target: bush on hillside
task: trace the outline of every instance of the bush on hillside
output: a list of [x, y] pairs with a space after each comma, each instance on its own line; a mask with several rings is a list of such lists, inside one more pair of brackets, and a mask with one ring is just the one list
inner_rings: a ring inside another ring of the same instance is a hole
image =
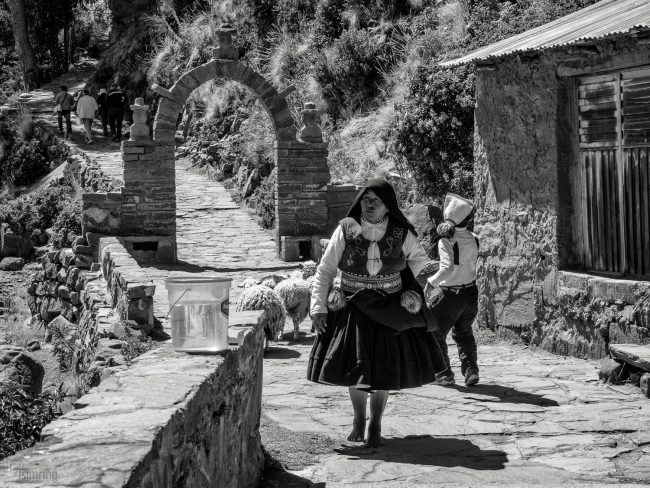
[[41, 122], [33, 123], [31, 115], [27, 113], [19, 113], [16, 117], [0, 129], [0, 145], [3, 149], [0, 153], [0, 175], [3, 185], [9, 184], [13, 186], [29, 185], [63, 162], [69, 153], [67, 146], [59, 139], [50, 135], [45, 125]]
[[1, 384], [0, 389], [0, 437], [3, 441], [0, 445], [0, 460], [19, 451], [32, 446], [39, 440], [42, 428], [54, 419], [55, 415], [53, 410], [54, 400], [49, 393], [34, 394], [26, 391], [16, 384]]
[[302, 31], [306, 25], [314, 19], [316, 10], [317, 3], [312, 0], [278, 0], [275, 9], [277, 13], [277, 23], [290, 33], [298, 33]]
[[272, 229], [275, 225], [275, 187], [277, 180], [277, 173], [275, 168], [268, 177], [263, 179], [259, 187], [255, 189], [252, 196], [247, 201], [247, 205], [253, 210], [259, 225], [266, 229]]
[[[8, 223], [13, 232], [25, 237], [31, 237], [36, 229], [42, 232], [53, 226], [61, 210], [66, 207], [73, 198], [74, 190], [66, 185], [52, 185], [35, 191], [0, 204], [0, 221]], [[78, 210], [75, 218], [79, 219], [80, 211]]]
[[55, 249], [59, 249], [72, 246], [72, 242], [67, 238], [71, 233], [76, 236], [81, 235], [81, 222], [80, 218], [83, 208], [82, 199], [79, 197], [68, 198], [61, 206], [52, 225], [52, 229], [53, 233], [51, 241]]
[[320, 0], [316, 6], [315, 13], [313, 38], [315, 46], [326, 46], [330, 44], [341, 35], [344, 29], [343, 15], [346, 5], [345, 0]]
[[420, 195], [427, 197], [441, 197], [450, 190], [468, 196], [473, 195], [472, 169], [473, 163], [474, 76], [471, 68], [466, 66], [450, 69], [433, 66], [420, 68], [410, 86], [410, 91], [404, 103], [397, 107], [396, 120], [390, 132], [389, 150], [394, 155], [397, 167], [406, 174], [411, 175]]
[[323, 95], [327, 104], [327, 112], [335, 119], [346, 118], [357, 112], [368, 110], [370, 101], [378, 95], [382, 78], [381, 73], [383, 68], [377, 61], [387, 56], [388, 45], [378, 42], [368, 30], [360, 30], [352, 29], [344, 32], [339, 38], [335, 40], [331, 47], [322, 52], [314, 67], [315, 77], [322, 88]]
[[467, 4], [467, 22], [466, 37], [463, 44], [466, 49], [472, 49], [492, 43], [547, 23], [591, 5], [600, 0], [526, 0], [515, 2], [496, 0], [469, 0]]
[[3, 162], [2, 167], [3, 173], [9, 177], [15, 186], [19, 186], [28, 185], [47, 173], [52, 169], [48, 160], [46, 153], [43, 149], [39, 141], [32, 140], [30, 141], [22, 141], [16, 145], [11, 153]]

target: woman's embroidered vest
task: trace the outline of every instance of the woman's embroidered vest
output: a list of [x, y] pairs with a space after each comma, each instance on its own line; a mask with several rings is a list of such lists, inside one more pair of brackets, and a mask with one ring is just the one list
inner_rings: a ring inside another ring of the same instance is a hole
[[354, 292], [360, 289], [379, 289], [391, 293], [401, 290], [401, 282], [400, 273], [406, 266], [406, 259], [402, 249], [408, 230], [389, 217], [386, 231], [384, 235], [377, 243], [380, 253], [382, 266], [376, 276], [370, 276], [366, 266], [368, 259], [368, 249], [371, 242], [362, 235], [361, 225], [354, 219], [348, 217], [339, 222], [344, 232], [346, 246], [338, 266], [342, 272], [341, 283], [344, 290]]

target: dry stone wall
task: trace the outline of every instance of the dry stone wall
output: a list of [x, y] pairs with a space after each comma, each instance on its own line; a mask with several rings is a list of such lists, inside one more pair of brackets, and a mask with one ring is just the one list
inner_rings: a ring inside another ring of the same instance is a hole
[[259, 432], [261, 405], [264, 335], [263, 324], [259, 322], [261, 312], [232, 312], [229, 323], [244, 331], [240, 346], [233, 346], [223, 355], [192, 355], [174, 352], [169, 344], [139, 356], [129, 368], [122, 367], [75, 403], [76, 408], [43, 428], [41, 442], [4, 460], [12, 469], [0, 470], [0, 486], [8, 488], [26, 486], [15, 474], [18, 470], [39, 475], [28, 480], [31, 487], [66, 487], [89, 486], [163, 488], [258, 487], [264, 462]]
[[557, 61], [552, 54], [534, 58], [512, 57], [485, 68], [478, 67], [475, 122], [475, 190], [478, 209], [475, 228], [480, 237], [480, 254], [478, 268], [480, 296], [478, 325], [498, 330], [501, 335], [518, 337], [554, 352], [581, 357], [603, 357], [607, 352], [607, 344], [614, 341], [646, 342], [650, 339], [645, 318], [650, 294], [648, 283], [605, 279], [561, 270], [571, 253], [570, 233], [571, 207], [570, 185], [566, 181], [567, 150], [561, 146], [563, 127], [559, 108], [564, 102], [562, 80], [556, 75]]

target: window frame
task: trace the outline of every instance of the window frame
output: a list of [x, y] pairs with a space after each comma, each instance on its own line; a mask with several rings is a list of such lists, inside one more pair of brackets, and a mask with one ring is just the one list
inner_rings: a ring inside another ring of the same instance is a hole
[[[650, 208], [646, 208], [644, 217], [641, 207], [650, 197], [642, 190], [647, 178], [650, 188], [650, 138], [628, 144], [624, 138], [624, 94], [623, 85], [626, 80], [641, 78], [650, 78], [650, 65], [641, 67], [623, 68], [599, 73], [583, 74], [571, 77], [568, 81], [568, 103], [571, 107], [565, 107], [567, 119], [574, 126], [570, 132], [573, 139], [569, 172], [572, 183], [572, 204], [574, 208], [573, 220], [582, 235], [574, 235], [573, 242], [581, 271], [596, 275], [645, 281], [650, 280], [650, 271], [643, 245], [650, 246], [644, 237], [648, 232]], [[616, 139], [593, 142], [581, 142], [581, 135], [590, 133], [580, 124], [583, 120], [581, 107], [588, 104], [581, 96], [580, 88], [586, 84], [613, 82], [614, 88]], [[616, 235], [599, 235], [599, 243], [593, 246], [594, 232], [590, 231], [595, 212], [601, 220], [603, 211], [606, 216], [619, 218], [616, 227], [612, 230]], [[615, 174], [616, 182], [616, 197], [610, 199], [604, 212], [602, 204], [596, 212], [588, 205], [595, 202], [595, 193], [589, 191], [598, 185], [598, 197], [604, 192], [613, 191], [614, 185], [609, 186], [613, 178], [603, 183], [601, 172]], [[615, 168], [611, 168], [609, 158], [606, 167], [600, 160], [596, 166], [588, 152], [612, 151], [615, 155]], [[628, 222], [626, 203], [636, 203], [636, 221], [641, 223], [640, 229], [630, 232], [635, 222]], [[627, 180], [642, 177], [638, 184], [635, 202], [628, 194]], [[646, 161], [637, 162], [641, 151], [636, 156], [636, 169], [633, 175], [633, 149], [643, 151]], [[588, 181], [589, 165], [597, 167], [597, 179]], [[603, 267], [603, 252], [600, 246], [608, 248], [607, 264]], [[630, 260], [628, 244], [632, 247], [633, 262]], [[636, 270], [630, 273], [634, 261]], [[637, 235], [636, 250], [634, 239]], [[631, 234], [633, 239], [628, 243]]]

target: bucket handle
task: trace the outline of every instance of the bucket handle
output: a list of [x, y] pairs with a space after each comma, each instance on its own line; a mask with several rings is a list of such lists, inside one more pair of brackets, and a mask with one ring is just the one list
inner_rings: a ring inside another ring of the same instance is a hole
[[167, 313], [165, 317], [167, 320], [169, 317], [169, 315], [171, 311], [174, 307], [183, 297], [187, 292], [191, 291], [191, 289], [189, 288], [187, 289], [186, 289], [174, 303], [175, 304], [172, 304]]

